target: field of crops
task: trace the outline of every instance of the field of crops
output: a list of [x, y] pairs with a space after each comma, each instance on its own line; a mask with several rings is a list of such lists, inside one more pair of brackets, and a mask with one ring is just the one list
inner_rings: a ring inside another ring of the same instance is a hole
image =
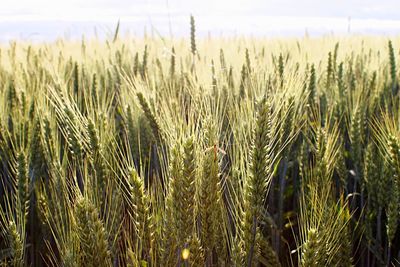
[[243, 38], [196, 38], [193, 22], [191, 36], [186, 39], [140, 38], [113, 36], [108, 40], [59, 41], [40, 44], [17, 42], [1, 45], [0, 54], [0, 266], [218, 266], [398, 266], [400, 258], [400, 99], [398, 62], [400, 43], [399, 38], [356, 36], [287, 39]]

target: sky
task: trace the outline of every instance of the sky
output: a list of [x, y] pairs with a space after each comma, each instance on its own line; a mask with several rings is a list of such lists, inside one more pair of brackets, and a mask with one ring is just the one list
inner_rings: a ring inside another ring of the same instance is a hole
[[163, 35], [171, 34], [175, 36], [186, 35], [190, 13], [194, 15], [200, 35], [213, 34], [283, 35], [302, 34], [306, 31], [312, 34], [345, 33], [349, 30], [349, 17], [350, 19], [350, 30], [357, 33], [388, 34], [400, 34], [400, 0], [258, 0], [83, 0], [1, 0], [0, 19], [0, 40], [7, 40], [17, 38], [49, 39], [66, 36], [75, 37], [84, 34], [95, 34], [94, 28], [101, 34], [111, 30], [120, 19], [122, 30], [142, 34], [144, 29], [156, 31]]

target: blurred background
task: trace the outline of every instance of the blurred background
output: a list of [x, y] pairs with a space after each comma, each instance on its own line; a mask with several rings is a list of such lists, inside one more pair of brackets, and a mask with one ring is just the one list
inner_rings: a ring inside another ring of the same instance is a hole
[[68, 0], [61, 1], [52, 0], [2, 0], [0, 12], [0, 41], [5, 42], [15, 39], [31, 41], [47, 41], [59, 38], [74, 39], [81, 39], [83, 34], [87, 38], [95, 36], [102, 38], [112, 34], [120, 20], [120, 33], [142, 36], [146, 34], [178, 37], [189, 35], [189, 17], [191, 13], [196, 17], [197, 36], [233, 36], [237, 35], [260, 36], [302, 36], [306, 34], [313, 36], [332, 34], [338, 35], [355, 34], [367, 34], [394, 35], [400, 33], [400, 0], [394, 0], [327, 0], [323, 1], [311, 0], [205, 0], [198, 1], [174, 0]]

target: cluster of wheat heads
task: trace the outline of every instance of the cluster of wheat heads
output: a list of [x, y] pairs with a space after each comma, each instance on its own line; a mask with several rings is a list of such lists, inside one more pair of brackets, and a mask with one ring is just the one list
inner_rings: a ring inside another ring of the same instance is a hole
[[400, 109], [397, 63], [399, 42], [379, 37], [276, 39], [228, 38], [196, 39], [194, 21], [192, 17], [190, 40], [118, 37], [118, 29], [110, 41], [84, 40], [77, 42], [60, 40], [51, 43], [35, 44], [13, 42], [0, 48], [0, 265], [5, 266], [354, 266], [394, 265], [399, 263]]

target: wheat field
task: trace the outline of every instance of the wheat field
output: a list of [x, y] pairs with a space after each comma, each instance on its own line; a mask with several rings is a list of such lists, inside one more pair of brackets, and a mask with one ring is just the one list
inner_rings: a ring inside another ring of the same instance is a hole
[[0, 266], [181, 266], [398, 266], [400, 262], [399, 222], [400, 200], [400, 114], [398, 61], [400, 38], [361, 36], [335, 36], [291, 38], [196, 38], [194, 18], [191, 20], [191, 37], [170, 39], [156, 36], [139, 38], [115, 35], [107, 40], [55, 41], [44, 43], [11, 42], [0, 46]]

